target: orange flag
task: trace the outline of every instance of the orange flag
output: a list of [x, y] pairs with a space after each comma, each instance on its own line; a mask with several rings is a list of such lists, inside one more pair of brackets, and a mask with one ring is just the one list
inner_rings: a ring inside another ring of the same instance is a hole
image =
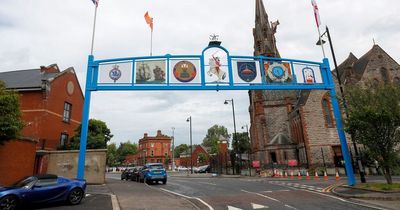
[[151, 29], [152, 32], [153, 30], [153, 17], [152, 19], [148, 13], [148, 11], [147, 11], [144, 16], [146, 23], [149, 24], [149, 25]]

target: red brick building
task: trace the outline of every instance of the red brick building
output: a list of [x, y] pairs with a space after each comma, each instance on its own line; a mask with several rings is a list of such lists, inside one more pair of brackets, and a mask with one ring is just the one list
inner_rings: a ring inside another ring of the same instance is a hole
[[[207, 148], [201, 145], [193, 145], [192, 154], [192, 158], [193, 166], [196, 167], [210, 164], [210, 156]], [[188, 151], [185, 151], [180, 154], [180, 156], [179, 160], [180, 166], [189, 167], [191, 166], [190, 157], [190, 149], [189, 147]]]
[[145, 132], [143, 138], [139, 140], [139, 153], [138, 164], [143, 165], [147, 163], [162, 163], [166, 165], [168, 165], [171, 160], [172, 156], [171, 147], [171, 137], [162, 134], [160, 130], [158, 130], [156, 136], [150, 136], [146, 133]]
[[[73, 68], [71, 67], [61, 72], [55, 63], [46, 67], [42, 66], [38, 69], [20, 70], [0, 73], [0, 80], [6, 83], [6, 88], [17, 91], [20, 97], [20, 107], [25, 125], [21, 133], [21, 137], [35, 140], [39, 143], [35, 146], [37, 150], [55, 150], [59, 147], [67, 143], [70, 137], [74, 136], [74, 130], [80, 125], [83, 107], [84, 97], [80, 85]], [[47, 171], [45, 167], [46, 160], [44, 160], [38, 151], [35, 163], [35, 173]], [[20, 152], [16, 147], [16, 151], [9, 152]]]

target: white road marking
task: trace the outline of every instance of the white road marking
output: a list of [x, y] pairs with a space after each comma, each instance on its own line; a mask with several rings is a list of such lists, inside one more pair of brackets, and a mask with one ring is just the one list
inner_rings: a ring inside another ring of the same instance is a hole
[[106, 177], [109, 179], [121, 180], [122, 181], [120, 177]]
[[189, 199], [195, 199], [199, 201], [205, 205], [211, 210], [214, 210], [212, 206], [207, 203], [199, 198], [195, 197], [192, 197], [188, 196], [178, 193], [162, 188], [159, 189], [162, 190], [166, 192], [170, 192], [169, 193], [173, 194]]
[[263, 191], [261, 192], [271, 193], [274, 191]]
[[228, 205], [227, 208], [228, 206], [228, 210], [242, 210], [242, 209], [231, 206]]
[[250, 193], [251, 194], [255, 194], [268, 199], [278, 202], [282, 202], [276, 199], [262, 194], [254, 192], [250, 192], [245, 190], [240, 190], [243, 192]]
[[87, 193], [86, 192], [85, 197], [88, 197], [92, 195]]
[[215, 186], [218, 184], [206, 182], [198, 182], [201, 183]]
[[259, 204], [251, 203], [252, 208], [254, 209], [258, 209], [269, 208], [268, 206], [261, 205]]
[[291, 190], [277, 190], [280, 191], [285, 191], [286, 192]]
[[119, 207], [118, 201], [116, 195], [112, 194], [111, 193], [112, 206], [113, 210], [120, 210], [120, 205]]
[[285, 208], [286, 207], [293, 209], [297, 209], [296, 210], [298, 209], [294, 207], [289, 205], [285, 204]]

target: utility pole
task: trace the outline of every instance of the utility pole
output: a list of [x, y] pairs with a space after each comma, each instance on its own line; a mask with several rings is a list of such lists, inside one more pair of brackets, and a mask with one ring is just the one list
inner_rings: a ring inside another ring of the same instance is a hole
[[175, 167], [174, 152], [174, 133], [175, 127], [172, 127], [172, 171], [175, 171]]

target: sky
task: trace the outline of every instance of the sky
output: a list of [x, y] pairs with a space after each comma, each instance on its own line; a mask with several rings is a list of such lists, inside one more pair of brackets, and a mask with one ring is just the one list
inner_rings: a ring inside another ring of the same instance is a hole
[[[144, 19], [144, 15], [147, 10], [154, 19], [153, 46], [153, 55], [178, 54], [199, 54], [208, 44], [210, 34], [218, 34], [223, 46], [233, 55], [253, 55], [253, 38], [252, 33], [255, 17], [255, 0], [100, 0], [98, 10], [93, 54], [96, 59], [143, 56], [148, 56], [150, 49], [150, 30]], [[90, 109], [90, 117], [104, 121], [114, 135], [111, 142], [118, 144], [127, 141], [136, 142], [146, 133], [154, 136], [159, 129], [164, 134], [171, 136], [174, 127], [175, 145], [184, 143], [189, 144], [189, 124], [186, 119], [192, 116], [193, 144], [200, 144], [207, 133], [207, 129], [216, 124], [225, 126], [229, 133], [233, 132], [232, 104], [224, 105], [226, 99], [234, 99], [237, 132], [243, 132], [250, 119], [248, 111], [249, 103], [247, 91], [230, 91], [142, 92], [120, 92], [93, 92]], [[37, 68], [55, 63], [63, 70], [69, 67], [74, 67], [83, 91], [86, 77], [87, 59], [90, 51], [95, 7], [91, 0], [0, 0], [0, 72]], [[321, 33], [325, 32], [325, 25], [329, 26], [337, 60], [340, 64], [352, 51], [355, 56], [360, 57], [372, 48], [374, 42], [379, 45], [398, 62], [400, 62], [400, 14], [400, 2], [396, 0], [317, 0], [322, 24]], [[308, 60], [321, 62], [323, 58], [321, 48], [315, 45], [318, 38], [318, 33], [310, 0], [263, 0], [270, 21], [280, 20], [276, 35], [277, 47], [282, 57], [287, 58]], [[327, 45], [325, 45], [326, 54], [332, 64], [331, 54]]]

